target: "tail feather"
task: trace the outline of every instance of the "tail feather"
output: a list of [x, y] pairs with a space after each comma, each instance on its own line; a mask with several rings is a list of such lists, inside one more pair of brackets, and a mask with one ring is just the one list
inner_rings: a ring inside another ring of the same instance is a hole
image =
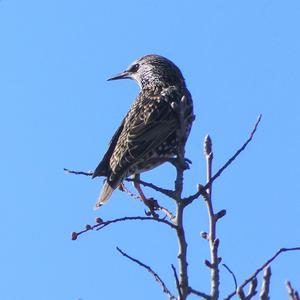
[[112, 194], [115, 188], [113, 188], [106, 180], [105, 184], [104, 184], [100, 194], [94, 208], [95, 210], [102, 206], [110, 197]]

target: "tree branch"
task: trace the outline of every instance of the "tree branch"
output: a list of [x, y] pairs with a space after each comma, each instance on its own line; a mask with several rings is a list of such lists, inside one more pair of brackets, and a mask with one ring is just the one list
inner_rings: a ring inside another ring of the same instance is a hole
[[233, 156], [229, 158], [227, 162], [218, 170], [216, 174], [212, 176], [209, 182], [207, 182], [205, 186], [201, 187], [195, 194], [188, 197], [184, 199], [184, 202], [188, 205], [194, 201], [195, 199], [199, 198], [200, 195], [209, 188], [212, 184], [223, 172], [240, 154], [240, 153], [244, 151], [248, 144], [251, 142], [260, 122], [262, 117], [260, 114], [249, 137], [246, 141], [236, 152]]
[[177, 225], [176, 230], [177, 237], [178, 243], [178, 253], [179, 277], [179, 285], [180, 291], [179, 296], [179, 300], [185, 300], [189, 293], [188, 271], [187, 254], [187, 245], [184, 228], [183, 221], [183, 214], [185, 206], [182, 200], [183, 180], [183, 173], [186, 168], [184, 156], [185, 156], [185, 142], [186, 126], [186, 122], [184, 118], [184, 108], [187, 100], [185, 95], [178, 104], [174, 103], [171, 104], [178, 117], [180, 126], [177, 134], [178, 142], [177, 157], [176, 170], [175, 191], [176, 211], [175, 224]]
[[[269, 259], [260, 267], [247, 279], [238, 287], [243, 287], [245, 286], [250, 282], [263, 270], [281, 254], [281, 253], [291, 251], [300, 251], [300, 247], [295, 247], [291, 248], [282, 248], [280, 249]], [[224, 299], [224, 300], [228, 300], [232, 298], [236, 293], [236, 291], [234, 291], [225, 298]]]
[[[211, 273], [211, 292], [210, 294], [211, 300], [217, 300], [219, 297], [219, 264], [221, 260], [218, 256], [219, 239], [217, 239], [217, 227], [216, 227], [218, 219], [214, 212], [212, 200], [212, 185], [209, 185], [205, 191], [204, 196], [205, 201], [207, 208], [209, 223], [209, 230], [208, 234], [207, 239], [209, 243], [210, 253], [210, 262], [206, 262], [206, 265], [210, 267]], [[204, 141], [204, 151], [206, 159], [206, 177], [208, 183], [211, 179], [212, 169], [213, 154], [212, 147], [212, 142], [209, 136], [207, 135]]]
[[161, 286], [163, 293], [165, 293], [169, 300], [176, 300], [176, 297], [172, 295], [172, 294], [164, 282], [156, 272], [149, 266], [145, 264], [138, 260], [139, 259], [134, 258], [123, 251], [118, 247], [116, 247], [117, 251], [119, 252], [125, 257], [134, 262], [140, 266], [144, 268], [155, 278], [156, 282]]
[[137, 216], [133, 216], [135, 217], [124, 217], [106, 221], [104, 221], [100, 218], [95, 219], [97, 220], [95, 225], [86, 225], [85, 229], [79, 232], [73, 232], [72, 235], [72, 240], [76, 240], [78, 236], [88, 231], [93, 230], [100, 230], [109, 225], [115, 223], [126, 221], [131, 221], [135, 220], [144, 221], [155, 221], [161, 223], [163, 223], [169, 226], [173, 229], [177, 229], [177, 226], [170, 222], [164, 219], [159, 218], [147, 217]]

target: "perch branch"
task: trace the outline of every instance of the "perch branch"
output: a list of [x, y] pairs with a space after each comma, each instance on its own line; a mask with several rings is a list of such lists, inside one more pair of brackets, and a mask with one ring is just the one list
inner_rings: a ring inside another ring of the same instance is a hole
[[177, 114], [180, 127], [177, 132], [178, 143], [177, 156], [176, 171], [175, 189], [176, 211], [175, 223], [176, 225], [176, 231], [178, 243], [178, 252], [179, 278], [179, 287], [180, 291], [179, 295], [179, 300], [185, 300], [189, 293], [188, 271], [187, 254], [187, 245], [184, 228], [183, 221], [183, 214], [185, 206], [182, 200], [183, 180], [183, 174], [186, 168], [185, 158], [184, 160], [185, 151], [184, 147], [185, 145], [186, 123], [184, 116], [184, 108], [187, 100], [186, 96], [183, 96], [178, 104], [174, 103], [171, 104], [172, 107]]
[[216, 174], [212, 176], [209, 182], [207, 182], [205, 186], [201, 187], [195, 194], [184, 199], [184, 200], [187, 206], [188, 205], [200, 196], [206, 189], [212, 185], [212, 184], [223, 172], [240, 154], [240, 153], [244, 151], [248, 144], [251, 142], [260, 122], [262, 117], [260, 114], [249, 137], [246, 141], [236, 152], [233, 156], [229, 158], [227, 162], [218, 170]]
[[140, 266], [144, 268], [155, 278], [156, 282], [161, 286], [163, 293], [165, 293], [169, 300], [176, 300], [176, 297], [172, 295], [172, 294], [164, 282], [156, 272], [149, 266], [145, 264], [138, 260], [139, 259], [134, 258], [123, 251], [118, 247], [116, 247], [117, 251], [123, 255], [125, 257], [134, 262]]
[[[250, 282], [263, 270], [272, 262], [282, 253], [284, 252], [295, 251], [300, 251], [300, 247], [294, 247], [292, 248], [282, 248], [280, 249], [269, 259], [260, 267], [247, 279], [239, 286], [242, 287], [242, 288], [248, 284]], [[232, 298], [236, 293], [236, 291], [234, 291], [225, 298], [224, 299], [224, 300], [228, 300]]]

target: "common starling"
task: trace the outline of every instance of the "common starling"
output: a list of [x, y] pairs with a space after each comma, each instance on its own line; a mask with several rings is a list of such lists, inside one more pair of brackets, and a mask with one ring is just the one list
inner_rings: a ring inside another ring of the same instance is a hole
[[[108, 149], [103, 158], [93, 173], [93, 178], [99, 176], [105, 176], [106, 180], [96, 204], [96, 209], [108, 200], [112, 193], [122, 182], [126, 178], [132, 175], [138, 175], [142, 172], [147, 171], [156, 167], [177, 155], [178, 141], [178, 131], [181, 125], [178, 116], [178, 111], [175, 111], [175, 107], [180, 107], [183, 111], [181, 112], [185, 122], [184, 136], [182, 142], [184, 146], [187, 139], [194, 119], [192, 99], [190, 93], [186, 87], [185, 81], [179, 68], [169, 60], [159, 55], [146, 55], [136, 60], [123, 72], [107, 80], [111, 80], [126, 79], [127, 78], [135, 80], [139, 85], [141, 90], [121, 124], [111, 139]], [[186, 99], [183, 105], [179, 104], [184, 95]]]

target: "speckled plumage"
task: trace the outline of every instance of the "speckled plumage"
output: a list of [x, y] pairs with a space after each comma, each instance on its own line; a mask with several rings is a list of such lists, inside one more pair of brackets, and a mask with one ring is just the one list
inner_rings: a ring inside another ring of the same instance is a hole
[[147, 55], [137, 60], [130, 65], [126, 71], [110, 79], [113, 80], [127, 78], [134, 79], [139, 85], [141, 90], [135, 101], [112, 138], [106, 153], [94, 172], [93, 177], [104, 176], [107, 178], [96, 205], [98, 207], [108, 200], [114, 189], [126, 178], [131, 175], [137, 174], [151, 169], [163, 163], [169, 158], [174, 157], [177, 153], [178, 140], [176, 131], [180, 127], [178, 115], [174, 110], [173, 102], [178, 104], [183, 95], [186, 97], [185, 105], [182, 107], [186, 125], [186, 130], [185, 143], [188, 137], [194, 117], [193, 112], [192, 98], [186, 87], [184, 79], [178, 67], [166, 58], [156, 55]]

